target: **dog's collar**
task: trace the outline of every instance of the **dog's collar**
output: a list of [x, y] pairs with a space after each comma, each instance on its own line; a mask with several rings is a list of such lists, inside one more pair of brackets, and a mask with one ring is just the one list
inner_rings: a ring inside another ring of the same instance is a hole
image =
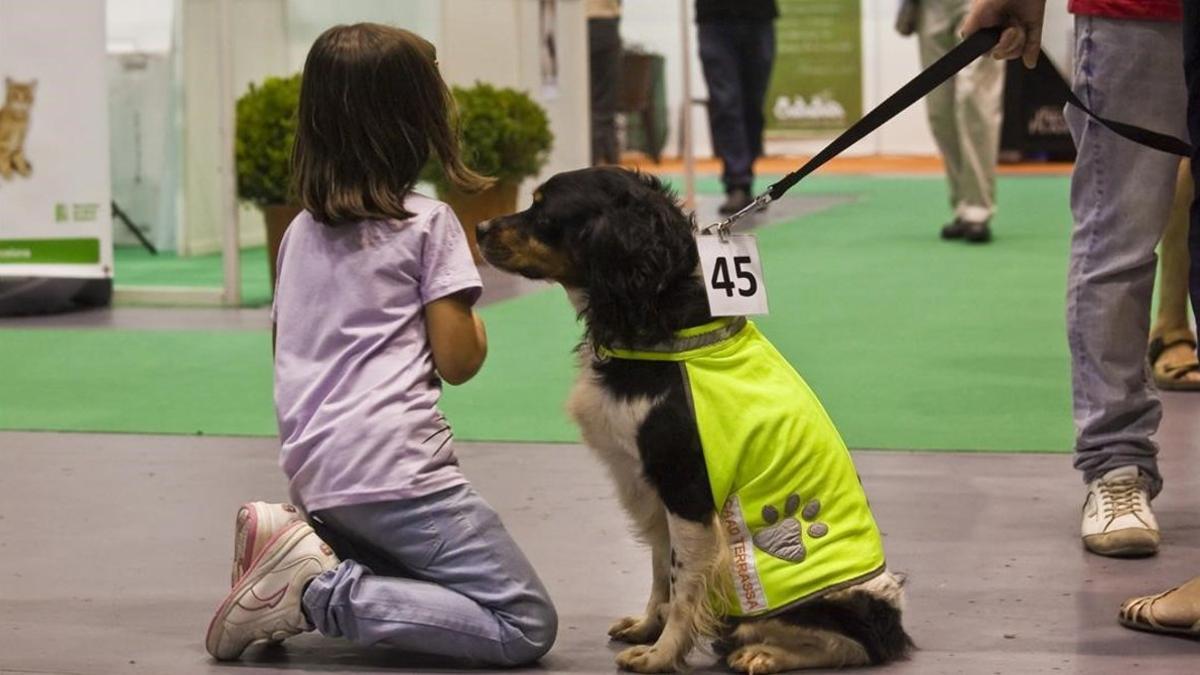
[[632, 360], [683, 360], [701, 350], [716, 345], [733, 337], [742, 331], [748, 324], [746, 317], [730, 317], [718, 319], [708, 323], [688, 328], [675, 332], [673, 339], [651, 345], [631, 347], [617, 345], [599, 348], [596, 355], [602, 358], [612, 358]]

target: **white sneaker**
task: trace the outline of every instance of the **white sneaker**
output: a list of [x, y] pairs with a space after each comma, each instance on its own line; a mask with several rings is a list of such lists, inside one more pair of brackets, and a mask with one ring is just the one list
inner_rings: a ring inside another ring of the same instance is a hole
[[1114, 557], [1133, 557], [1154, 555], [1158, 549], [1160, 537], [1156, 520], [1151, 510], [1146, 483], [1135, 466], [1131, 465], [1112, 470], [1088, 484], [1088, 494], [1083, 508], [1082, 539], [1086, 548], [1096, 554]]
[[337, 561], [332, 551], [305, 522], [293, 522], [277, 533], [265, 546], [262, 552], [221, 604], [209, 625], [206, 637], [206, 649], [217, 660], [234, 660], [251, 644], [262, 641], [278, 641], [307, 630], [309, 626], [301, 607], [302, 596], [308, 582], [321, 573], [336, 567]]
[[234, 586], [276, 533], [292, 522], [303, 520], [299, 510], [291, 504], [276, 504], [258, 501], [243, 504], [237, 514], [235, 526], [234, 558], [230, 586]]

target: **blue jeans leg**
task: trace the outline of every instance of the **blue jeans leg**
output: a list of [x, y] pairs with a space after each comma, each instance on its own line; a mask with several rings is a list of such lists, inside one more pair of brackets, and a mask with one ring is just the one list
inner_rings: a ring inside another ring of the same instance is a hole
[[1191, 167], [1194, 184], [1197, 188], [1190, 212], [1189, 234], [1188, 238], [1190, 257], [1189, 288], [1194, 317], [1200, 317], [1200, 151], [1196, 150], [1200, 136], [1200, 4], [1193, 2], [1184, 2], [1184, 64], [1187, 86], [1187, 105], [1188, 127], [1193, 143], [1193, 153]]
[[317, 531], [343, 559], [337, 568], [318, 576], [304, 593], [304, 610], [316, 628], [323, 635], [346, 638], [363, 645], [383, 644], [409, 651], [469, 659], [495, 666], [513, 666], [534, 662], [549, 650], [557, 633], [557, 615], [544, 586], [491, 507], [467, 484], [423, 498], [340, 507], [311, 514]]
[[706, 22], [698, 25], [699, 51], [703, 73], [708, 90], [708, 107], [710, 131], [715, 154], [723, 161], [722, 180], [727, 191], [737, 188], [750, 190], [753, 180], [752, 167], [754, 158], [753, 149], [748, 141], [747, 126], [744, 103], [747, 93], [741, 74], [742, 56], [739, 52], [738, 34], [733, 24]]
[[764, 154], [764, 138], [765, 122], [764, 105], [772, 71], [776, 48], [774, 23], [770, 20], [744, 23], [739, 50], [742, 55], [741, 72], [744, 93], [743, 102], [746, 136], [746, 140], [751, 156], [751, 163]]
[[[1070, 106], [1065, 113], [1078, 150], [1071, 186], [1071, 205], [1074, 221], [1068, 282], [1067, 327], [1071, 356], [1076, 443], [1074, 464], [1088, 482], [1117, 467], [1135, 465], [1151, 479], [1151, 495], [1162, 489], [1153, 436], [1161, 420], [1161, 405], [1146, 371], [1145, 357], [1156, 262], [1155, 247], [1166, 226], [1179, 159], [1120, 138]], [[1121, 21], [1082, 16], [1076, 18], [1076, 55], [1073, 88], [1077, 95], [1100, 115], [1175, 135], [1183, 135], [1185, 90], [1180, 59], [1180, 25], [1163, 22]]]

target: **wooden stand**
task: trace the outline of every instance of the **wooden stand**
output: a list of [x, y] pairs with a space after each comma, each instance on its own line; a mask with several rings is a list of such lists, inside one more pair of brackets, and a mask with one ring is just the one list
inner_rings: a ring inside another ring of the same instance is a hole
[[478, 264], [483, 260], [478, 248], [476, 233], [476, 226], [481, 222], [499, 216], [514, 213], [517, 209], [518, 183], [501, 182], [486, 190], [473, 194], [464, 193], [452, 188], [439, 191], [438, 197], [450, 206], [462, 224], [469, 243], [474, 261]]
[[277, 260], [281, 243], [287, 228], [293, 219], [303, 210], [299, 205], [282, 204], [280, 205], [269, 205], [260, 207], [266, 224], [268, 252], [268, 260], [272, 292], [274, 292], [276, 281]]

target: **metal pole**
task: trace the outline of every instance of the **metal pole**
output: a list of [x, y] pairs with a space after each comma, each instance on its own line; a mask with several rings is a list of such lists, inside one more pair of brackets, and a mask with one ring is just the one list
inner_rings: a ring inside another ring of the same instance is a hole
[[236, 306], [241, 304], [240, 250], [234, 152], [235, 116], [233, 74], [233, 55], [232, 0], [217, 0], [218, 19], [216, 40], [217, 48], [217, 96], [219, 103], [218, 135], [219, 147], [217, 166], [219, 177], [218, 185], [219, 199], [218, 217], [222, 223], [223, 301], [225, 305]]
[[688, 7], [691, 0], [680, 0], [682, 51], [682, 110], [681, 135], [683, 152], [684, 204], [691, 209], [695, 210], [695, 161], [692, 134], [692, 93], [690, 77], [691, 67], [690, 25]]

